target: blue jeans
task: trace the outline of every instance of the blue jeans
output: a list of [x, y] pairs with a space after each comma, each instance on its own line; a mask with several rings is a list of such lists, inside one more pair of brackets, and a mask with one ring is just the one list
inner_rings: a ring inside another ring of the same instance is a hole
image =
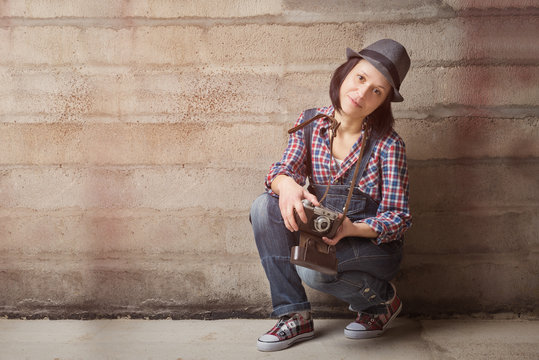
[[273, 308], [272, 316], [277, 317], [290, 313], [311, 309], [302, 282], [315, 289], [332, 295], [350, 304], [350, 310], [375, 314], [384, 313], [386, 309], [385, 302], [393, 297], [393, 289], [388, 282], [397, 274], [402, 256], [402, 243], [399, 241], [381, 245], [377, 245], [366, 238], [351, 237], [342, 239], [336, 246], [336, 252], [338, 263], [338, 275], [328, 275], [290, 263], [290, 248], [298, 243], [299, 233], [290, 232], [285, 226], [278, 205], [278, 199], [265, 192], [254, 201], [251, 208], [250, 217], [256, 243], [263, 267], [269, 282]]

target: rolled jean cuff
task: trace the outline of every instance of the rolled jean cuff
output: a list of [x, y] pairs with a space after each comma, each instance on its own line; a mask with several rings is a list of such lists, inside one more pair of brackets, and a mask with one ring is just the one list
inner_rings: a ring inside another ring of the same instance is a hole
[[285, 315], [298, 312], [307, 310], [311, 310], [311, 306], [309, 302], [302, 302], [304, 303], [293, 304], [289, 304], [280, 306], [274, 309], [270, 316], [273, 318], [278, 318], [284, 315]]

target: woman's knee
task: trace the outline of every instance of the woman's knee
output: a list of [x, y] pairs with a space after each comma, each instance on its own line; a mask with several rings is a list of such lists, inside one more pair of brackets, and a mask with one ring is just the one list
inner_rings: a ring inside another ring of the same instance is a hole
[[265, 226], [269, 221], [277, 215], [274, 213], [279, 211], [278, 203], [278, 199], [272, 196], [267, 193], [263, 193], [254, 200], [251, 206], [249, 217], [249, 219], [253, 227], [259, 225]]
[[250, 212], [250, 219], [256, 243], [261, 256], [267, 256], [290, 257], [290, 247], [294, 245], [297, 241], [297, 234], [289, 231], [285, 226], [279, 208], [278, 199], [266, 193], [259, 196], [252, 204]]
[[337, 275], [330, 275], [326, 274], [307, 268], [300, 266], [296, 266], [297, 273], [305, 284], [314, 289], [322, 290], [328, 285], [334, 283], [337, 279]]

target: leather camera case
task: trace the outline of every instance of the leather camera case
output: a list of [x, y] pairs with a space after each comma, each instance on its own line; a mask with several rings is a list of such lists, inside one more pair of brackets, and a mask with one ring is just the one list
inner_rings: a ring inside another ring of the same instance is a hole
[[337, 274], [337, 264], [336, 251], [335, 247], [324, 243], [321, 239], [305, 233], [300, 233], [300, 245], [291, 247], [291, 257], [290, 262], [296, 265], [302, 266], [323, 273], [331, 275]]

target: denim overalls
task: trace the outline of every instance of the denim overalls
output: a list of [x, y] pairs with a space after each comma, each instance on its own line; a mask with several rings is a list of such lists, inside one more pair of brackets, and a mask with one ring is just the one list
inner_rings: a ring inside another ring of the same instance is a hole
[[[402, 241], [395, 241], [387, 244], [377, 245], [367, 238], [349, 237], [341, 239], [336, 246], [336, 254], [338, 261], [338, 275], [328, 275], [290, 263], [290, 248], [297, 244], [300, 232], [290, 232], [285, 226], [280, 211], [277, 198], [265, 192], [255, 200], [251, 208], [250, 217], [260, 258], [270, 285], [273, 309], [272, 316], [277, 317], [290, 313], [311, 309], [302, 282], [315, 289], [332, 295], [350, 304], [350, 310], [375, 314], [384, 313], [386, 309], [385, 302], [393, 297], [393, 290], [389, 282], [398, 272], [402, 254]], [[353, 221], [376, 216], [379, 203], [355, 187], [347, 215]], [[347, 173], [346, 178], [339, 184], [331, 185], [327, 196], [322, 205], [342, 214], [353, 175], [354, 166]], [[359, 172], [361, 178], [376, 142], [372, 140], [361, 162]], [[310, 189], [320, 200], [326, 189], [326, 185], [313, 184]]]

